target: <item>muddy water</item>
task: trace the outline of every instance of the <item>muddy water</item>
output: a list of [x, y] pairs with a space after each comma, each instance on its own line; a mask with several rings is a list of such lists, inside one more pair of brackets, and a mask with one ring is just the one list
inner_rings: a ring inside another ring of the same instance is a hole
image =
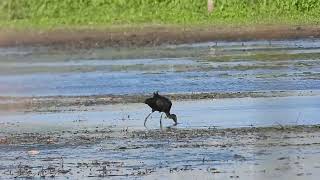
[[320, 41], [316, 39], [308, 39], [304, 40], [282, 41], [222, 42], [173, 46], [165, 46], [153, 48], [135, 49], [98, 49], [75, 52], [49, 49], [45, 48], [22, 48], [0, 49], [0, 96], [35, 96], [78, 95], [125, 94], [143, 94], [150, 93], [156, 90], [165, 93], [208, 92], [249, 91], [286, 90], [311, 90], [320, 88], [320, 63], [319, 59], [320, 51]]

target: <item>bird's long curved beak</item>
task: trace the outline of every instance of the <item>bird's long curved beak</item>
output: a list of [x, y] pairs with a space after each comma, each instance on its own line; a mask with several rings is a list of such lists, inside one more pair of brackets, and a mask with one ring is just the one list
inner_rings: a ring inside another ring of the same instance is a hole
[[179, 123], [177, 121], [174, 121], [174, 126], [175, 126]]

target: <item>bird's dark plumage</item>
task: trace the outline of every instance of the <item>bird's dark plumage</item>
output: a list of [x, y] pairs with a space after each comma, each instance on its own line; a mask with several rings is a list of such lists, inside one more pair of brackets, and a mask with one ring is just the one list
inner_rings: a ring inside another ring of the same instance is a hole
[[147, 104], [151, 107], [153, 111], [157, 111], [161, 112], [170, 113], [171, 105], [172, 107], [172, 102], [167, 98], [158, 94], [159, 93], [154, 93], [154, 96], [145, 100], [145, 104]]
[[[154, 92], [156, 93], [153, 93], [153, 97], [145, 100], [145, 104], [149, 105], [152, 109], [152, 112], [158, 111], [159, 112], [164, 112], [168, 118], [172, 118], [176, 125], [177, 123], [177, 118], [175, 114], [171, 114], [170, 112], [172, 104], [172, 102], [167, 98], [158, 94], [158, 92]], [[147, 119], [151, 113], [150, 113], [145, 120], [145, 123]], [[161, 124], [161, 120], [160, 118], [160, 122]]]

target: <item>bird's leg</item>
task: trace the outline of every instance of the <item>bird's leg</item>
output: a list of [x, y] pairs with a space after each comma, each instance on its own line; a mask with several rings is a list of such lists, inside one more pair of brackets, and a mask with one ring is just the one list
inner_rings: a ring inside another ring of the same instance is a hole
[[153, 112], [150, 112], [152, 113], [148, 113], [150, 114], [145, 118], [144, 125], [145, 127], [146, 125], [147, 120], [149, 117]]
[[160, 127], [162, 130], [162, 119], [163, 113], [161, 113], [160, 120]]

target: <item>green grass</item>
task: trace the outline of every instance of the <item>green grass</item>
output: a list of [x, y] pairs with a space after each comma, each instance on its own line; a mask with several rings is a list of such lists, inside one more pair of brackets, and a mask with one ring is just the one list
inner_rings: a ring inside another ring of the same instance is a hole
[[261, 24], [319, 24], [320, 0], [214, 0], [215, 4], [214, 12], [209, 14], [206, 7], [207, 0], [0, 0], [0, 27], [27, 28], [78, 27], [108, 27], [113, 26], [150, 24], [173, 25], [221, 25], [229, 24], [234, 25]]

